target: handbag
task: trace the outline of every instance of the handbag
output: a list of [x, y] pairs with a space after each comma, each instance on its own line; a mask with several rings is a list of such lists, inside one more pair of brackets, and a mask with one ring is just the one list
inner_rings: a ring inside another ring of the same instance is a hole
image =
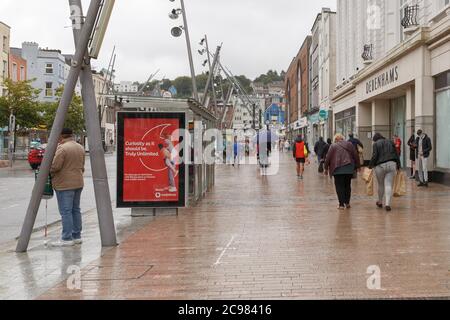
[[324, 161], [321, 161], [319, 165], [318, 172], [320, 173], [324, 173]]

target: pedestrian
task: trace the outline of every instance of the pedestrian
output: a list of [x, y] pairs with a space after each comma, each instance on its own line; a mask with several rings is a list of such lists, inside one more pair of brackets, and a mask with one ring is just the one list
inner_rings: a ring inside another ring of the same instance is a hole
[[327, 157], [329, 150], [332, 144], [332, 140], [329, 138], [328, 137], [326, 144], [324, 148], [321, 162], [319, 165], [319, 173], [324, 173], [322, 174], [326, 175], [328, 174], [325, 169], [325, 161]]
[[418, 186], [421, 187], [428, 187], [428, 159], [431, 153], [432, 149], [432, 144], [431, 140], [428, 135], [423, 132], [420, 128], [417, 133], [418, 136], [416, 140], [417, 149], [416, 150], [416, 156], [418, 163], [419, 174], [419, 178], [420, 182]]
[[353, 133], [350, 133], [349, 135], [349, 139], [348, 141], [352, 143], [356, 150], [360, 159], [361, 166], [364, 166], [364, 161], [365, 163], [364, 156], [364, 146], [360, 140], [356, 138], [355, 137]]
[[385, 200], [385, 209], [389, 212], [392, 210], [391, 205], [393, 194], [394, 184], [397, 173], [397, 171], [401, 169], [400, 159], [395, 145], [393, 141], [389, 141], [380, 134], [376, 133], [373, 138], [374, 145], [373, 146], [373, 154], [369, 166], [370, 169], [375, 169], [375, 173], [378, 183], [378, 200], [376, 204], [378, 208], [383, 208], [383, 197]]
[[317, 141], [314, 147], [314, 151], [317, 157], [318, 162], [319, 164], [322, 162], [324, 150], [325, 146], [327, 145], [323, 137], [320, 137], [318, 143]]
[[286, 140], [285, 143], [285, 147], [284, 145], [286, 152], [288, 152], [290, 151], [290, 144], [289, 140]]
[[239, 144], [238, 139], [237, 137], [234, 137], [233, 152], [234, 157], [233, 158], [233, 166], [234, 168], [236, 164], [239, 165], [240, 161], [240, 148]]
[[399, 156], [400, 157], [402, 153], [401, 151], [402, 149], [402, 141], [399, 136], [395, 134], [393, 137], [393, 141], [396, 149], [396, 151]]
[[327, 156], [325, 162], [325, 169], [334, 180], [339, 203], [338, 210], [351, 209], [351, 191], [352, 193], [351, 182], [356, 170], [359, 170], [360, 166], [360, 161], [356, 150], [351, 142], [345, 140], [344, 136], [341, 134], [336, 134], [334, 139], [335, 143], [331, 145], [327, 153]]
[[309, 151], [308, 145], [306, 144], [301, 135], [299, 135], [293, 145], [293, 154], [295, 161], [296, 159], [297, 167], [297, 175], [298, 179], [303, 180], [303, 176], [306, 162], [307, 162]]
[[67, 247], [82, 244], [81, 231], [82, 233], [82, 219], [80, 205], [81, 196], [84, 185], [83, 175], [85, 170], [85, 152], [82, 146], [75, 141], [72, 130], [66, 127], [62, 132], [56, 152], [51, 167], [50, 174], [51, 172], [53, 186], [55, 190], [60, 214], [62, 218], [62, 240], [49, 244], [54, 247]]
[[417, 150], [416, 137], [414, 131], [408, 141], [408, 145], [410, 150], [411, 172], [410, 179], [416, 179], [416, 148]]

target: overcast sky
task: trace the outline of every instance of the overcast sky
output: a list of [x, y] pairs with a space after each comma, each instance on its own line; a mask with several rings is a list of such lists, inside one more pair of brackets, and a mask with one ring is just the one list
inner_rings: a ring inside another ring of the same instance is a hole
[[[205, 59], [197, 54], [198, 44], [204, 33], [208, 35], [211, 51], [223, 41], [222, 62], [236, 74], [244, 74], [253, 79], [271, 68], [279, 71], [287, 69], [292, 59], [297, 53], [306, 35], [310, 33], [313, 22], [323, 6], [336, 10], [336, 0], [185, 0], [197, 74], [207, 70], [200, 65]], [[157, 78], [173, 78], [180, 75], [190, 75], [184, 36], [174, 39], [170, 34], [171, 27], [183, 25], [181, 19], [174, 21], [169, 19], [168, 14], [173, 8], [179, 8], [179, 0], [117, 0], [99, 60], [92, 62], [95, 68], [107, 67], [112, 50], [115, 44], [117, 55], [116, 68], [118, 80], [145, 81], [156, 69], [162, 69]], [[68, 0], [0, 0], [0, 20], [11, 27], [11, 45], [19, 48], [24, 40], [38, 42], [41, 47], [61, 50], [65, 53], [73, 53], [74, 49], [69, 17]], [[89, 1], [82, 0], [86, 13]]]

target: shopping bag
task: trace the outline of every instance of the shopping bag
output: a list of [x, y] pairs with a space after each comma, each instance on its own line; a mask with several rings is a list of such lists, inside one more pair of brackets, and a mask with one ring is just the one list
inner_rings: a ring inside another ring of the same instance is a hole
[[362, 174], [362, 178], [366, 183], [366, 190], [367, 196], [373, 196], [374, 194], [374, 174], [373, 169], [365, 168], [364, 167]]
[[406, 194], [406, 176], [404, 172], [402, 171], [398, 171], [394, 182], [394, 197], [398, 197], [405, 196]]
[[366, 167], [362, 169], [364, 170], [363, 171], [361, 176], [363, 180], [367, 183], [371, 180], [369, 179], [373, 179], [373, 169], [370, 169]]

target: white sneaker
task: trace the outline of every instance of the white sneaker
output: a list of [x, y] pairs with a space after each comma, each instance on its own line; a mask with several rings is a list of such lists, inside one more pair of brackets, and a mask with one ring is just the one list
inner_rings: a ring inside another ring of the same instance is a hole
[[81, 245], [83, 242], [83, 240], [81, 239], [76, 239], [73, 241], [75, 245]]
[[170, 187], [168, 191], [172, 193], [173, 193], [177, 192], [177, 188], [173, 187], [171, 187], [171, 189]]
[[49, 243], [49, 247], [71, 247], [75, 245], [75, 242], [73, 241], [68, 241], [60, 240], [62, 241], [58, 241]]

